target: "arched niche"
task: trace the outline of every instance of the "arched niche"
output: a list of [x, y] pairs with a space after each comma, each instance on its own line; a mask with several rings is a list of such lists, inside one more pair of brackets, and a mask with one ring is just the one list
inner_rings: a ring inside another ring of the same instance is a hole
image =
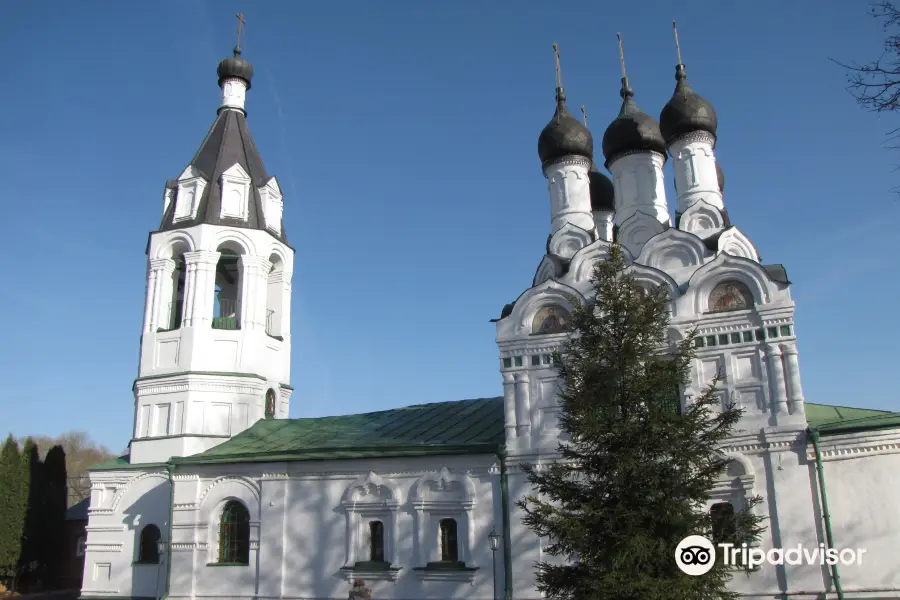
[[575, 289], [556, 280], [549, 280], [526, 291], [515, 301], [512, 311], [508, 317], [498, 322], [497, 340], [521, 338], [531, 334], [535, 316], [539, 310], [546, 306], [559, 306], [570, 314], [577, 303], [583, 302], [583, 296]]
[[720, 253], [717, 257], [696, 271], [692, 276], [688, 285], [688, 292], [691, 296], [694, 308], [697, 314], [710, 313], [710, 302], [712, 290], [721, 283], [732, 281], [741, 282], [752, 295], [752, 306], [759, 306], [770, 302], [771, 290], [769, 277], [759, 264], [746, 258], [736, 257], [726, 253]]

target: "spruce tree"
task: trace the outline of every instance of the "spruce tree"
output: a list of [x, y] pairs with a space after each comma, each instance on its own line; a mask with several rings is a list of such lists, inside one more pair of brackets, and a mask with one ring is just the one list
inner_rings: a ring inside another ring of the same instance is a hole
[[0, 451], [0, 573], [7, 579], [8, 587], [14, 587], [19, 562], [27, 501], [27, 486], [18, 444], [10, 433]]
[[46, 454], [43, 467], [43, 472], [45, 495], [43, 506], [44, 521], [42, 546], [44, 550], [43, 559], [46, 565], [49, 582], [51, 585], [58, 580], [66, 553], [64, 532], [65, 528], [65, 514], [68, 506], [66, 454], [62, 446], [56, 444]]
[[[692, 577], [681, 572], [674, 558], [678, 543], [690, 534], [712, 538], [712, 522], [706, 508], [714, 482], [723, 475], [729, 464], [719, 450], [740, 419], [742, 410], [732, 405], [722, 408], [716, 378], [681, 411], [680, 393], [689, 378], [694, 351], [694, 332], [678, 343], [671, 343], [667, 336], [669, 320], [667, 289], [641, 287], [630, 273], [622, 249], [613, 244], [607, 260], [598, 262], [592, 277], [593, 291], [572, 311], [568, 341], [553, 359], [560, 378], [560, 428], [564, 435], [558, 449], [561, 458], [539, 468], [523, 464], [534, 493], [518, 501], [525, 524], [543, 538], [545, 552], [557, 559], [536, 564], [537, 588], [551, 598], [574, 600], [701, 600], [737, 597], [726, 588], [735, 568], [718, 562], [708, 574]], [[739, 544], [758, 539], [762, 520], [749, 511], [760, 499], [755, 497], [750, 506], [737, 507], [728, 540]]]
[[22, 476], [27, 486], [27, 500], [19, 563], [21, 572], [27, 573], [27, 583], [32, 585], [43, 578], [45, 567], [44, 553], [46, 549], [42, 547], [43, 536], [45, 488], [44, 481], [43, 464], [40, 458], [38, 447], [31, 438], [27, 438], [23, 446], [22, 455]]

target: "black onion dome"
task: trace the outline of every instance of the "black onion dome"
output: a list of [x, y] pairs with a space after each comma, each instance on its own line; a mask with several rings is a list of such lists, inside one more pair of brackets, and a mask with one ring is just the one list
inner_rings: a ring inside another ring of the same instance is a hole
[[658, 124], [653, 118], [640, 110], [633, 99], [634, 92], [628, 85], [627, 79], [623, 79], [621, 93], [623, 103], [618, 117], [609, 125], [604, 134], [602, 144], [603, 153], [607, 163], [618, 156], [627, 153], [643, 151], [654, 151], [665, 155], [666, 147]]
[[720, 193], [724, 193], [725, 177], [722, 169], [718, 161], [714, 164], [716, 165], [716, 170], [718, 185]]
[[241, 57], [241, 50], [237, 46], [234, 50], [233, 56], [222, 60], [218, 65], [217, 72], [219, 78], [218, 82], [220, 86], [226, 79], [233, 78], [241, 79], [246, 82], [248, 91], [250, 88], [253, 75], [253, 69], [250, 63]]
[[592, 167], [589, 173], [589, 188], [592, 212], [605, 211], [615, 211], [614, 192], [614, 187], [610, 179], [598, 170], [596, 163], [592, 163]]
[[695, 92], [688, 83], [684, 65], [679, 64], [676, 68], [676, 86], [672, 97], [662, 110], [660, 116], [660, 129], [667, 143], [687, 134], [699, 131], [707, 132], [715, 136], [717, 129], [717, 116], [711, 104]]
[[566, 106], [566, 98], [562, 88], [557, 88], [557, 107], [553, 117], [541, 132], [538, 142], [538, 154], [543, 166], [550, 164], [565, 156], [572, 155], [580, 156], [590, 159], [593, 155], [593, 139], [591, 134], [585, 126], [569, 113]]

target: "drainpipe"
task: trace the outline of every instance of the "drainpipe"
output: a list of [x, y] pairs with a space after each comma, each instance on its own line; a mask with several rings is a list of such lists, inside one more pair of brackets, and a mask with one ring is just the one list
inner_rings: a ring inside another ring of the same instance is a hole
[[506, 461], [507, 454], [504, 446], [501, 446], [497, 454], [500, 461], [500, 478], [502, 510], [502, 526], [504, 541], [504, 600], [512, 600], [512, 582], [511, 541], [509, 506], [509, 491]]
[[169, 597], [170, 590], [172, 555], [172, 542], [174, 502], [174, 484], [173, 473], [176, 465], [167, 462], [166, 468], [168, 475], [170, 488], [170, 492], [168, 526], [168, 538], [166, 546], [166, 577], [164, 593], [160, 600], [165, 600]]
[[[828, 549], [834, 548], [833, 534], [832, 530], [830, 513], [828, 506], [823, 467], [819, 444], [819, 430], [808, 427], [807, 433], [815, 452], [818, 485], [820, 494], [826, 539]], [[836, 592], [839, 600], [845, 600], [840, 578], [838, 565], [836, 561], [831, 567], [832, 576]]]

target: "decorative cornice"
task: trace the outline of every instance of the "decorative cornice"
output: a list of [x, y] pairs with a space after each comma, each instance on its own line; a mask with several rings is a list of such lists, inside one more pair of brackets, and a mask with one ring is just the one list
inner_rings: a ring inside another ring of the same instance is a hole
[[687, 143], [698, 142], [709, 143], [714, 150], [717, 139], [715, 135], [705, 131], [694, 131], [676, 137], [666, 143], [668, 149], [669, 148], [678, 143]]
[[545, 163], [542, 167], [545, 173], [546, 178], [546, 171], [551, 168], [562, 166], [580, 166], [586, 169], [590, 169], [592, 163], [592, 159], [578, 155], [567, 155], [560, 158]]
[[122, 551], [123, 547], [123, 543], [94, 543], [89, 542], [85, 543], [85, 552], [112, 552], [116, 553]]
[[156, 383], [155, 385], [136, 383], [136, 395], [141, 396], [187, 392], [235, 393], [239, 394], [254, 395], [262, 393], [267, 388], [263, 382], [256, 383], [243, 381], [239, 382], [225, 380], [215, 381], [199, 380], [192, 380], [168, 383]]

